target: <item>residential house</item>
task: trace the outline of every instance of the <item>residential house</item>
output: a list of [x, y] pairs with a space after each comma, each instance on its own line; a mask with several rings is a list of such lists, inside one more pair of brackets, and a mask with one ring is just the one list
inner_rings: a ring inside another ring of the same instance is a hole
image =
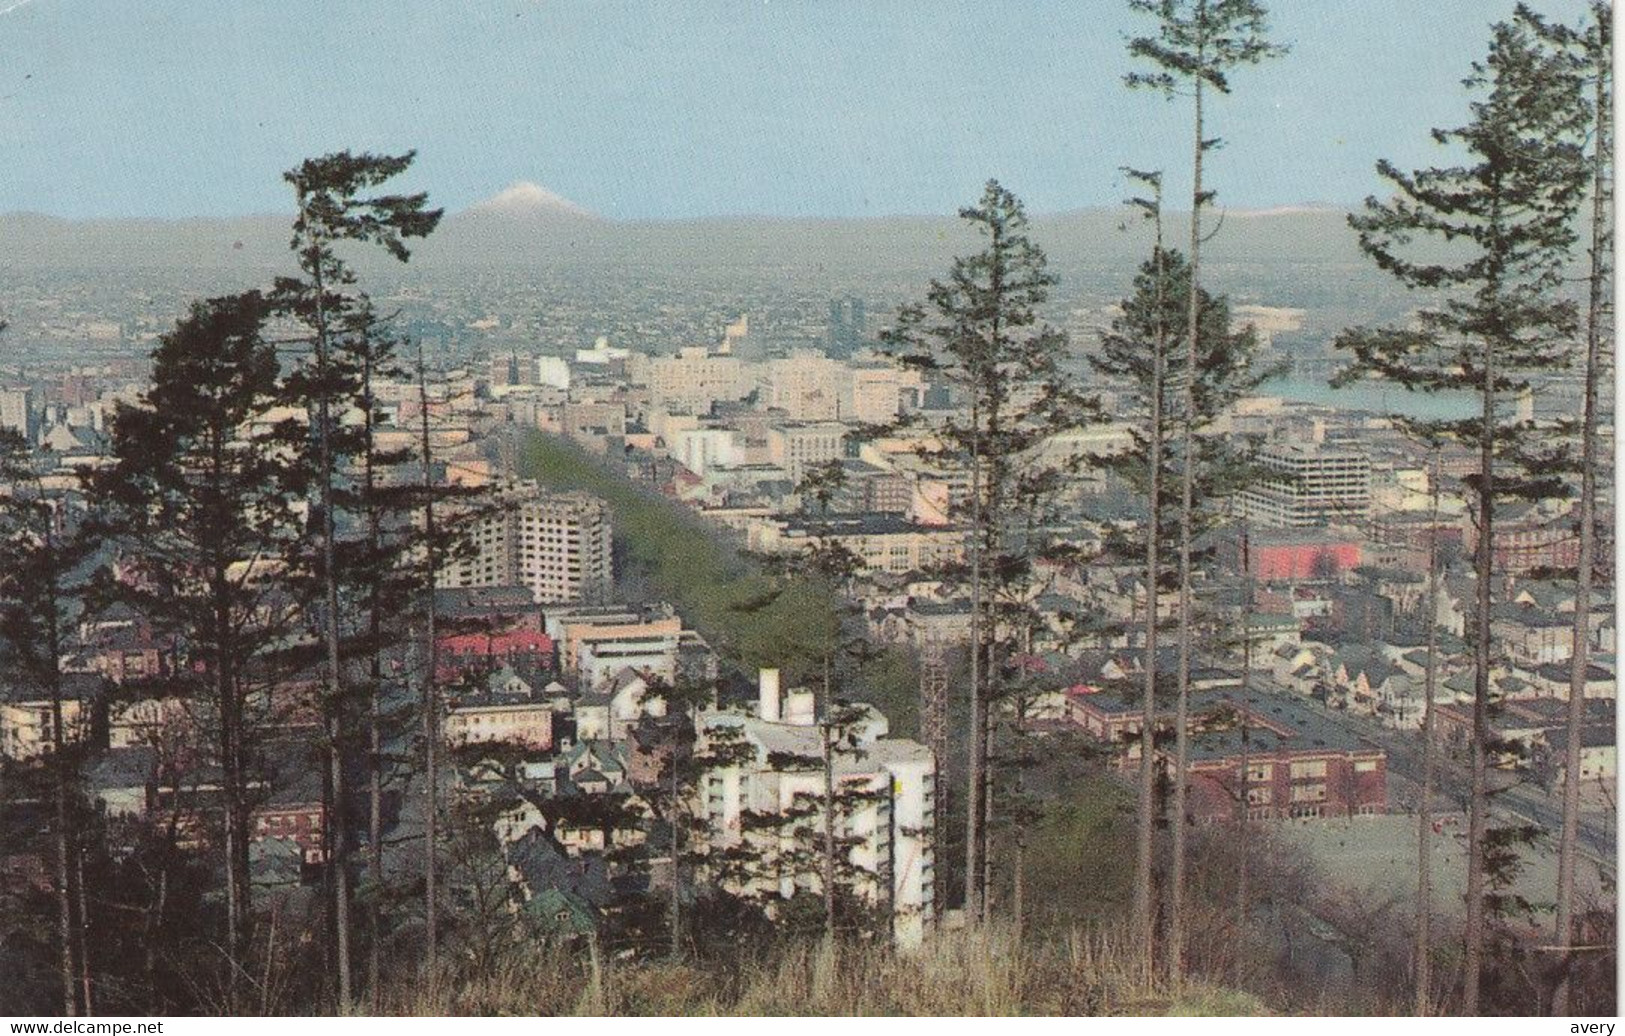
[[1572, 612], [1565, 616], [1535, 605], [1514, 602], [1494, 606], [1491, 615], [1491, 633], [1496, 643], [1508, 654], [1515, 665], [1533, 667], [1549, 663], [1562, 663], [1573, 657], [1574, 641]]
[[[50, 691], [21, 680], [0, 683], [0, 755], [13, 760], [28, 760], [50, 752], [56, 736], [56, 710]], [[63, 743], [76, 743], [84, 740], [91, 732], [95, 711], [100, 703], [104, 679], [99, 674], [85, 673], [61, 673], [59, 679]]]
[[[1581, 727], [1580, 784], [1612, 792], [1617, 778], [1617, 735], [1612, 723], [1591, 723]], [[1546, 732], [1544, 742], [1537, 751], [1537, 768], [1552, 788], [1561, 788], [1565, 784], [1569, 734], [1566, 727], [1556, 727]]]
[[[1563, 663], [1548, 663], [1529, 669], [1515, 670], [1529, 682], [1525, 696], [1553, 697], [1566, 701], [1570, 693], [1573, 665], [1573, 659]], [[1612, 666], [1598, 661], [1588, 661], [1584, 684], [1584, 697], [1591, 699], [1614, 699], [1616, 695], [1616, 677]]]
[[1301, 641], [1296, 645], [1279, 647], [1270, 653], [1268, 661], [1272, 678], [1279, 684], [1305, 696], [1313, 694], [1327, 679], [1327, 661], [1332, 653], [1332, 649], [1319, 643]]
[[1378, 644], [1346, 647], [1334, 653], [1328, 661], [1328, 673], [1332, 683], [1349, 701], [1351, 709], [1375, 716], [1386, 725], [1404, 729], [1420, 728], [1424, 712], [1423, 703], [1414, 696], [1410, 677]]
[[632, 790], [629, 779], [631, 767], [631, 748], [626, 741], [614, 742], [594, 739], [581, 740], [559, 752], [556, 760], [559, 794], [581, 793], [586, 794], [628, 793]]
[[112, 748], [97, 757], [86, 773], [86, 788], [106, 817], [140, 819], [149, 815], [157, 796], [160, 754], [153, 748], [144, 744]]
[[594, 692], [582, 695], [575, 701], [574, 710], [577, 737], [582, 740], [626, 741], [631, 730], [645, 717], [664, 718], [668, 709], [664, 698], [650, 694], [658, 682], [652, 673], [625, 667]]
[[503, 742], [538, 750], [546, 750], [553, 745], [553, 712], [548, 702], [540, 696], [538, 678], [528, 679], [505, 663], [485, 678], [459, 689], [449, 689], [443, 729], [447, 745], [456, 746], [493, 742]]
[[510, 908], [529, 919], [543, 935], [565, 937], [587, 934], [595, 929], [603, 912], [612, 902], [614, 890], [607, 863], [598, 855], [571, 855], [546, 832], [534, 828], [504, 846], [508, 878], [515, 890]]

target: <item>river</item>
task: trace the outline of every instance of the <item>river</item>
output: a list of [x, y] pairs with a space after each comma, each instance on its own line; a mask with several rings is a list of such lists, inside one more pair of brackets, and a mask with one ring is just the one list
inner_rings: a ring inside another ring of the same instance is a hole
[[1339, 388], [1331, 388], [1324, 379], [1296, 375], [1263, 382], [1257, 394], [1277, 396], [1287, 400], [1382, 414], [1392, 414], [1426, 420], [1467, 418], [1477, 413], [1477, 401], [1471, 393], [1460, 391], [1426, 393], [1408, 391], [1396, 385], [1370, 380]]

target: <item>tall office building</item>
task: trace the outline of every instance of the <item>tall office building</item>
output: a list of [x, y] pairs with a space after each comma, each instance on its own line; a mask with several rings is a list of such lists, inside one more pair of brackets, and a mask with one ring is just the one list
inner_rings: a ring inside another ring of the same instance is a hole
[[528, 588], [537, 603], [603, 600], [612, 584], [612, 528], [604, 501], [583, 493], [548, 493], [531, 481], [508, 484], [498, 495], [498, 508], [480, 519], [472, 533], [473, 555], [450, 562], [441, 573], [442, 588], [521, 586]]
[[26, 386], [0, 387], [0, 429], [11, 429], [22, 435], [31, 445], [35, 443], [39, 429], [38, 420], [33, 403], [33, 390]]
[[825, 421], [804, 423], [790, 422], [769, 427], [766, 434], [769, 461], [787, 472], [792, 483], [799, 483], [811, 469], [842, 456], [845, 438], [850, 429], [837, 422]]
[[1292, 528], [1361, 523], [1369, 518], [1371, 507], [1371, 474], [1369, 457], [1357, 450], [1316, 444], [1273, 444], [1262, 449], [1256, 460], [1267, 474], [1241, 494], [1247, 518], [1265, 525]]
[[676, 355], [649, 356], [639, 364], [643, 367], [642, 380], [649, 388], [651, 405], [667, 409], [682, 408], [694, 413], [707, 413], [716, 402], [738, 400], [747, 397], [755, 386], [740, 358], [730, 353], [714, 352], [702, 346], [681, 348]]
[[829, 320], [826, 338], [827, 351], [831, 356], [842, 357], [849, 356], [863, 347], [865, 332], [865, 303], [856, 296], [829, 300]]

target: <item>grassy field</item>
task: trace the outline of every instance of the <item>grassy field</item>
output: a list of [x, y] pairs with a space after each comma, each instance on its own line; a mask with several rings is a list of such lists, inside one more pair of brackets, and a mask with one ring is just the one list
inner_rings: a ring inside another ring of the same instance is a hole
[[[1286, 843], [1303, 848], [1337, 885], [1374, 902], [1386, 897], [1410, 904], [1414, 899], [1417, 882], [1417, 831], [1415, 818], [1407, 814], [1312, 821], [1277, 821], [1271, 823]], [[1434, 899], [1440, 912], [1457, 917], [1463, 912], [1466, 867], [1465, 826], [1452, 826], [1430, 837]], [[1520, 850], [1522, 866], [1512, 890], [1539, 905], [1551, 902], [1556, 884], [1557, 854], [1553, 845], [1544, 841]], [[1581, 855], [1577, 869], [1577, 893], [1583, 900], [1611, 898], [1609, 880], [1590, 857]]]

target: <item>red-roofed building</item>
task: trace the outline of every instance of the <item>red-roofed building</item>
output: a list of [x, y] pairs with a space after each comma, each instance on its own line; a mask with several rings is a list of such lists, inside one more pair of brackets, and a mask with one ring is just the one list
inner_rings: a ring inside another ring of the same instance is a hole
[[498, 633], [477, 633], [457, 635], [442, 638], [437, 642], [441, 675], [448, 679], [473, 670], [485, 671], [503, 663], [532, 670], [552, 671], [555, 652], [553, 639], [546, 634], [522, 629]]

